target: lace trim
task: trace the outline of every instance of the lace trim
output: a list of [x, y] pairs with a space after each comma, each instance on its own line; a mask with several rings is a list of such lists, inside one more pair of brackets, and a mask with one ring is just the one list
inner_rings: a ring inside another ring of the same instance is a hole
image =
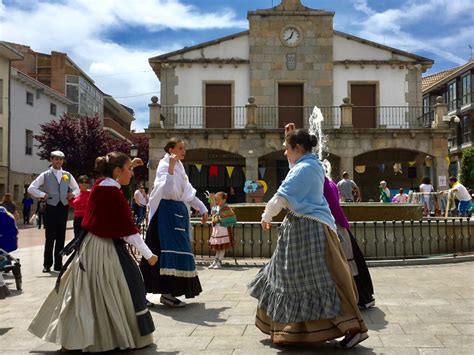
[[192, 271], [186, 271], [173, 269], [165, 268], [160, 268], [160, 275], [174, 276], [181, 277], [185, 277], [190, 278], [194, 277], [198, 275], [196, 270]]

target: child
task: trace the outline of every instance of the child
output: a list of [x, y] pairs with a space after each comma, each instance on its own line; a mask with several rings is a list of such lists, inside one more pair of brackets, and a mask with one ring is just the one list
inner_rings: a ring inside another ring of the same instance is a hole
[[[132, 244], [139, 250], [150, 265], [154, 265], [158, 259], [145, 244], [134, 223], [128, 203], [120, 188], [129, 184], [132, 173], [133, 164], [125, 154], [114, 152], [96, 159], [96, 170], [103, 178], [98, 179], [93, 186], [81, 227], [88, 232], [77, 249], [70, 267], [65, 273], [57, 289], [51, 292], [30, 325], [29, 332], [47, 341], [61, 344], [64, 350], [81, 350], [85, 352], [103, 352], [119, 349], [131, 349], [145, 347], [153, 342], [152, 333], [155, 329], [151, 315], [147, 307], [143, 279], [136, 263], [128, 253], [125, 242]], [[141, 160], [135, 164], [143, 165]]]
[[74, 198], [69, 200], [69, 206], [74, 208], [74, 219], [73, 224], [74, 234], [74, 238], [78, 238], [84, 231], [81, 226], [86, 210], [87, 203], [90, 195], [89, 184], [89, 178], [85, 175], [81, 175], [83, 176], [79, 176], [78, 181], [80, 192], [78, 196]]
[[218, 192], [214, 195], [215, 205], [213, 209], [214, 213], [212, 217], [213, 230], [210, 240], [210, 249], [216, 251], [216, 256], [214, 262], [208, 267], [211, 269], [218, 269], [222, 268], [222, 261], [225, 255], [225, 251], [233, 247], [232, 231], [230, 227], [235, 225], [237, 221], [234, 211], [226, 204], [227, 194], [223, 192]]

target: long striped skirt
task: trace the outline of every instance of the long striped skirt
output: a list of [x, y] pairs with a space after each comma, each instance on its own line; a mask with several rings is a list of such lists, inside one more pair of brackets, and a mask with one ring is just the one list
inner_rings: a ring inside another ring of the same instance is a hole
[[183, 202], [170, 200], [161, 200], [159, 207], [152, 218], [148, 228], [145, 242], [154, 254], [159, 255], [159, 262], [151, 267], [146, 260], [142, 259], [140, 264], [140, 268], [144, 278], [146, 291], [149, 293], [162, 294], [170, 294], [175, 297], [184, 296], [187, 298], [192, 298], [200, 294], [202, 290], [197, 271], [189, 233], [189, 213], [187, 207]]
[[367, 329], [357, 305], [357, 290], [337, 235], [321, 222], [307, 218], [301, 218], [289, 213], [279, 228], [279, 237], [276, 249], [270, 261], [257, 275], [249, 285], [251, 296], [259, 299], [256, 317], [256, 326], [263, 332], [270, 335], [273, 342], [279, 344], [296, 343], [322, 342], [340, 337], [349, 332], [366, 333]]

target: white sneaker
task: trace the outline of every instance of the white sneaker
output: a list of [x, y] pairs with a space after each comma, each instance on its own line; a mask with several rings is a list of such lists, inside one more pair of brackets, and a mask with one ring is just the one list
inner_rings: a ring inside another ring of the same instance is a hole
[[213, 268], [214, 269], [221, 269], [222, 267], [222, 262], [219, 260], [217, 260]]
[[208, 269], [214, 269], [215, 265], [217, 264], [217, 260], [215, 260], [209, 265]]

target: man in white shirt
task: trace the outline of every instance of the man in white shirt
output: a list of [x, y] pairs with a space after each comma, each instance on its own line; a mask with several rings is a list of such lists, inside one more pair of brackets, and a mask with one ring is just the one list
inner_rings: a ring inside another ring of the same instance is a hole
[[134, 192], [135, 212], [136, 225], [137, 224], [141, 224], [145, 216], [146, 207], [147, 203], [147, 198], [144, 186], [140, 185], [138, 189]]
[[64, 247], [67, 218], [68, 218], [68, 200], [78, 195], [80, 190], [76, 181], [70, 173], [61, 169], [64, 162], [64, 153], [60, 151], [53, 151], [50, 155], [51, 166], [48, 170], [43, 172], [32, 182], [28, 188], [28, 192], [36, 198], [46, 200], [46, 209], [44, 214], [45, 236], [45, 244], [43, 268], [43, 272], [49, 272], [53, 264], [53, 247], [54, 249], [54, 271], [60, 271], [62, 267], [62, 257], [59, 253]]
[[461, 216], [467, 216], [471, 208], [471, 202], [472, 198], [467, 189], [462, 184], [458, 182], [457, 178], [453, 176], [449, 178], [450, 191], [454, 193], [455, 197], [459, 202], [458, 207], [458, 211]]

